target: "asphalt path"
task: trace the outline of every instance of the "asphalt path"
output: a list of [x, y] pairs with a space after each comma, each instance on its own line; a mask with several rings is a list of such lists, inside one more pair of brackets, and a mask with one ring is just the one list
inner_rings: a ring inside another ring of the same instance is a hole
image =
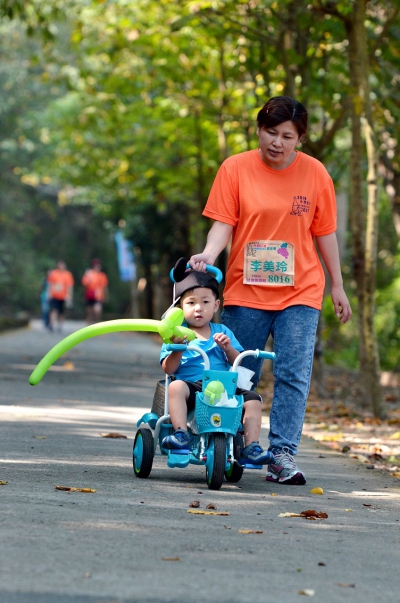
[[[185, 469], [168, 469], [165, 456], [156, 456], [149, 479], [136, 479], [132, 467], [132, 447], [138, 418], [150, 409], [156, 382], [163, 376], [158, 363], [160, 343], [153, 334], [121, 333], [96, 337], [73, 348], [46, 374], [39, 386], [29, 386], [28, 376], [42, 356], [66, 334], [85, 325], [69, 322], [63, 334], [46, 333], [36, 321], [28, 329], [0, 334], [0, 481], [9, 483], [0, 486], [0, 603], [28, 603], [229, 602], [292, 603], [305, 600], [327, 603], [348, 602], [355, 603], [400, 602], [400, 493], [397, 480], [303, 437], [298, 462], [308, 475], [306, 486], [283, 486], [265, 482], [265, 471], [246, 471], [238, 485], [225, 482], [219, 491], [207, 490], [204, 467], [190, 466]], [[188, 513], [190, 502], [199, 501], [201, 511], [210, 503], [226, 515], [196, 515]], [[284, 513], [300, 513], [308, 509], [326, 513], [326, 519], [308, 520], [302, 517], [279, 517]], [[93, 493], [59, 491], [56, 486], [96, 489]], [[268, 420], [264, 420], [260, 444], [268, 446]], [[126, 439], [101, 437], [109, 432], [125, 435]], [[309, 493], [315, 487], [323, 488], [323, 496]]]

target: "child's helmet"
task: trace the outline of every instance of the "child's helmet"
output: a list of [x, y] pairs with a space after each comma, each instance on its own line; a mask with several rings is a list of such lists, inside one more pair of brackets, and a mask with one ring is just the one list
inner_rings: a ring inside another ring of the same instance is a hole
[[187, 260], [184, 258], [180, 258], [176, 263], [172, 272], [172, 275], [175, 282], [174, 287], [174, 305], [176, 304], [185, 292], [191, 289], [200, 287], [212, 289], [218, 300], [219, 296], [219, 290], [218, 281], [210, 273], [206, 272], [195, 271], [191, 269], [187, 269]]

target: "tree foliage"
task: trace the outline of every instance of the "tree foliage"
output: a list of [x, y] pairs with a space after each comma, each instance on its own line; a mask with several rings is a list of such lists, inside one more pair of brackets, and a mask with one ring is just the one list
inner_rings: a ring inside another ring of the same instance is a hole
[[[41, 143], [39, 162], [16, 163], [25, 179], [33, 173], [57, 191], [59, 203], [89, 204], [115, 227], [124, 220], [126, 235], [132, 239], [138, 251], [141, 270], [150, 288], [180, 256], [201, 249], [208, 224], [200, 215], [219, 164], [228, 155], [256, 147], [255, 118], [258, 110], [271, 95], [288, 94], [300, 99], [309, 109], [310, 131], [302, 150], [322, 160], [331, 172], [338, 190], [346, 192], [349, 186], [350, 110], [355, 97], [350, 78], [348, 55], [350, 22], [354, 5], [351, 0], [310, 0], [307, 4], [298, 0], [178, 0], [123, 0], [64, 2], [0, 2], [0, 14], [38, 24], [36, 29], [53, 31], [53, 40], [44, 40], [40, 54], [41, 80], [46, 90], [57, 89], [55, 96], [49, 95], [45, 110], [37, 111], [27, 132]], [[400, 265], [398, 241], [400, 230], [400, 172], [397, 148], [399, 120], [399, 0], [382, 1], [372, 0], [366, 3], [365, 31], [369, 56], [370, 97], [379, 156], [380, 202], [377, 277], [377, 324], [383, 367], [396, 367], [399, 335], [395, 317], [388, 325], [381, 317], [389, 305], [394, 318], [398, 307], [399, 291], [395, 281]], [[350, 292], [357, 290], [349, 253], [343, 259]], [[357, 336], [352, 325], [341, 330], [341, 340], [353, 341]], [[337, 334], [327, 315], [325, 334], [334, 343]], [[353, 264], [360, 260], [362, 250], [353, 257]], [[364, 213], [366, 202], [361, 199], [360, 214]], [[55, 11], [64, 14], [60, 20]], [[356, 363], [356, 352], [350, 362]]]
[[37, 41], [26, 36], [24, 28], [16, 22], [0, 25], [0, 53], [1, 57], [0, 78], [0, 89], [3, 93], [0, 111], [0, 312], [5, 313], [20, 311], [39, 312], [39, 299], [43, 280], [48, 269], [53, 268], [58, 258], [63, 258], [74, 274], [77, 285], [75, 300], [76, 310], [83, 312], [83, 292], [80, 288], [80, 279], [92, 256], [99, 256], [108, 272], [112, 287], [110, 310], [116, 312], [124, 312], [129, 303], [129, 288], [119, 282], [113, 238], [113, 230], [107, 229], [102, 216], [96, 215], [91, 207], [83, 206], [77, 207], [58, 199], [58, 189], [47, 176], [31, 173], [33, 162], [42, 163], [48, 147], [43, 143], [44, 133], [37, 130], [38, 117], [52, 100], [65, 94], [66, 89], [63, 84], [56, 85], [48, 80], [44, 67], [40, 60], [41, 46]]

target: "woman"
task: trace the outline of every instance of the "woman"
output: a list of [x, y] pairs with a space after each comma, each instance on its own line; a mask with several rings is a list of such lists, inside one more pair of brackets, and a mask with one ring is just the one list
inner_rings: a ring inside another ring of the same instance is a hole
[[[269, 335], [273, 337], [276, 356], [274, 364], [274, 392], [270, 417], [269, 449], [274, 455], [276, 461], [268, 466], [266, 480], [286, 484], [302, 485], [306, 483], [305, 475], [297, 466], [295, 461], [302, 430], [311, 377], [316, 330], [322, 303], [325, 279], [315, 246], [315, 240], [332, 282], [331, 295], [336, 315], [342, 324], [349, 320], [352, 312], [343, 288], [336, 235], [336, 202], [332, 180], [321, 162], [295, 149], [307, 131], [307, 111], [301, 103], [289, 97], [272, 97], [257, 114], [259, 149], [240, 153], [229, 158], [221, 165], [214, 182], [203, 215], [214, 220], [204, 251], [191, 257], [190, 264], [194, 270], [205, 270], [205, 264], [213, 264], [232, 236], [221, 322], [230, 328], [245, 349], [264, 349]], [[260, 377], [262, 360], [247, 358], [243, 364], [255, 372], [253, 380], [256, 387]]]

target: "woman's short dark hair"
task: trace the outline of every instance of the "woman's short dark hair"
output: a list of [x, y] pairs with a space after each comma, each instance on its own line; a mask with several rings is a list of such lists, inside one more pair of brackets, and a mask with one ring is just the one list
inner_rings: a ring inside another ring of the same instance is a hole
[[308, 118], [307, 112], [305, 108], [299, 101], [287, 96], [277, 96], [269, 99], [259, 112], [257, 116], [257, 124], [260, 129], [272, 127], [276, 126], [286, 121], [291, 121], [297, 129], [300, 138], [304, 136], [307, 132]]

